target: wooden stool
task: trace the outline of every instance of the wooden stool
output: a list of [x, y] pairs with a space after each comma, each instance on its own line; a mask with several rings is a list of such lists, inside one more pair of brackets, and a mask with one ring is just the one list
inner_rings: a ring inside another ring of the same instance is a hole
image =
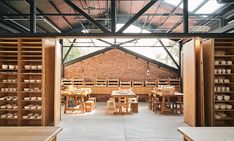
[[132, 102], [130, 106], [131, 107], [131, 111], [134, 113], [138, 113], [138, 103], [136, 102]]
[[94, 102], [92, 101], [86, 101], [85, 104], [85, 108], [86, 112], [92, 112], [92, 111], [94, 107]]
[[94, 103], [94, 109], [96, 106], [96, 97], [90, 97], [89, 96], [88, 101], [93, 101]]

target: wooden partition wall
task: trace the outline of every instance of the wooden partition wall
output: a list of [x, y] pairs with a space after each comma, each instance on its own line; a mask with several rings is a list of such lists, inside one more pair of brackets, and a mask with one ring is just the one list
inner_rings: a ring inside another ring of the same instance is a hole
[[203, 55], [202, 47], [200, 43], [200, 39], [194, 39], [184, 44], [182, 52], [183, 66], [183, 83], [184, 103], [184, 121], [191, 126], [203, 126], [204, 124], [204, 98], [203, 77], [203, 63], [202, 59]]

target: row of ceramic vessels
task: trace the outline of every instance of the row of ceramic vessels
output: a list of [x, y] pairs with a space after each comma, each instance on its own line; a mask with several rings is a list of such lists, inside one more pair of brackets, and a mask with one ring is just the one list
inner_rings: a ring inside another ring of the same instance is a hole
[[226, 109], [231, 110], [233, 106], [230, 104], [220, 103], [218, 103], [214, 105], [214, 109], [219, 110], [217, 109], [225, 110]]
[[229, 92], [230, 91], [230, 87], [226, 87], [224, 86], [222, 87], [214, 87], [214, 92]]
[[214, 82], [217, 83], [229, 83], [231, 81], [228, 79], [215, 79]]
[[42, 97], [24, 97], [24, 100], [42, 100]]
[[35, 105], [31, 104], [23, 107], [25, 108], [23, 109], [42, 109], [42, 106], [40, 105]]
[[17, 88], [1, 88], [1, 92], [9, 92], [7, 91], [12, 92], [16, 92], [17, 90]]
[[41, 70], [42, 69], [42, 65], [24, 65], [24, 69], [28, 70], [32, 70], [30, 69], [35, 70]]
[[13, 69], [18, 69], [18, 66], [16, 65], [10, 65], [2, 64], [2, 69], [10, 69], [15, 70]]
[[26, 115], [25, 116], [24, 114], [22, 118], [25, 119], [41, 119], [42, 117], [40, 113], [30, 113]]
[[216, 60], [215, 63], [215, 65], [232, 65], [232, 61], [218, 60]]
[[27, 83], [36, 83], [34, 82], [39, 83], [41, 83], [41, 80], [39, 79], [29, 79], [31, 80], [27, 79], [24, 79], [24, 82]]
[[8, 119], [12, 118], [17, 119], [18, 118], [18, 114], [16, 113], [8, 113], [4, 114], [1, 114], [0, 117], [3, 119], [5, 119], [10, 118]]
[[231, 69], [215, 69], [214, 72], [216, 74], [231, 74]]
[[220, 101], [225, 100], [226, 101], [230, 100], [231, 97], [228, 95], [215, 95], [214, 99]]
[[12, 83], [16, 83], [17, 81], [17, 79], [3, 79], [2, 82], [5, 83], [9, 82]]
[[4, 97], [0, 97], [0, 100], [15, 101], [19, 99], [18, 98], [17, 96], [6, 96]]
[[1, 105], [0, 108], [3, 109], [18, 109], [18, 106], [15, 104], [7, 104], [5, 105]]
[[216, 114], [214, 115], [215, 119], [221, 119], [227, 117], [227, 114], [226, 114], [222, 112], [218, 113], [214, 113]]

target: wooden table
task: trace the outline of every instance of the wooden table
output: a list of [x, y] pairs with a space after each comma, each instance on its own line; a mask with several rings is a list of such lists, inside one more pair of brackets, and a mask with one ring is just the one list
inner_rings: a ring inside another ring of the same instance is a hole
[[182, 115], [183, 113], [183, 103], [182, 105], [183, 99], [183, 93], [173, 92], [175, 93], [164, 93], [164, 91], [162, 90], [158, 90], [160, 91], [151, 91], [151, 93], [155, 93], [157, 95], [162, 98], [162, 104], [161, 111], [162, 113], [168, 111], [170, 111], [171, 113], [172, 110], [170, 106], [169, 107], [164, 106], [166, 105], [166, 100], [168, 101], [169, 105], [171, 104], [171, 98], [175, 97], [178, 101], [180, 108], [179, 110]]
[[[88, 96], [90, 93], [83, 89], [79, 89], [77, 90], [70, 92], [72, 91], [62, 91], [62, 94], [61, 95], [65, 97], [66, 97], [65, 105], [64, 109], [64, 113], [66, 114], [68, 110], [75, 111], [75, 110], [79, 110], [83, 113], [85, 113], [85, 100], [84, 100], [86, 96]], [[69, 100], [70, 98], [74, 98], [74, 100], [76, 107], [69, 108]]]
[[184, 137], [184, 141], [233, 141], [234, 139], [234, 127], [179, 127], [178, 130]]
[[121, 105], [120, 101], [117, 102], [119, 103], [115, 105], [117, 105], [117, 109], [119, 109], [119, 110], [120, 111], [115, 111], [114, 114], [122, 114], [131, 113], [128, 111], [129, 107], [128, 98], [136, 97], [136, 94], [133, 92], [128, 90], [124, 90], [120, 91], [116, 90], [114, 91], [112, 91], [111, 96], [113, 98], [118, 99], [122, 97], [126, 98], [126, 103], [125, 103], [127, 106], [126, 111], [124, 111], [120, 110], [121, 109]]
[[56, 136], [62, 129], [63, 128], [57, 127], [0, 127], [0, 140], [3, 141], [56, 141]]

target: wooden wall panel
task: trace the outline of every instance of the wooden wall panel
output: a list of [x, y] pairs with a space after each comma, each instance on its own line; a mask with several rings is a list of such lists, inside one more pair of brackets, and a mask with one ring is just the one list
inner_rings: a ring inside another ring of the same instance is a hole
[[184, 43], [183, 50], [183, 83], [184, 101], [184, 121], [191, 126], [195, 126], [196, 124], [196, 60], [194, 44], [194, 40], [193, 40], [189, 42], [185, 44]]
[[213, 98], [212, 93], [213, 95], [214, 89], [213, 83], [212, 81], [214, 80], [213, 75], [214, 77], [214, 72], [211, 70], [214, 70], [213, 62], [214, 62], [213, 54], [214, 54], [213, 41], [214, 40], [210, 39], [208, 40], [203, 40], [202, 43], [204, 55], [203, 54], [204, 64], [204, 81], [205, 99], [205, 122], [206, 126], [212, 126], [213, 124], [213, 118], [212, 114], [213, 112], [213, 108], [212, 104]]

